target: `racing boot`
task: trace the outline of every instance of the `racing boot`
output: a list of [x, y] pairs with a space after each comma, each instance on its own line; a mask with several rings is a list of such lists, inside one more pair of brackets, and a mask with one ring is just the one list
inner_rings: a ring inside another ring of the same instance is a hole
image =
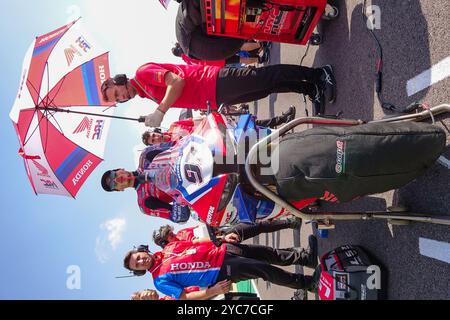
[[293, 297], [289, 298], [292, 300], [307, 300], [307, 290], [303, 289], [297, 289], [294, 293]]
[[323, 73], [321, 77], [322, 84], [321, 87], [328, 102], [330, 103], [334, 103], [336, 99], [336, 80], [334, 74], [333, 69], [331, 65], [327, 65], [321, 68]]

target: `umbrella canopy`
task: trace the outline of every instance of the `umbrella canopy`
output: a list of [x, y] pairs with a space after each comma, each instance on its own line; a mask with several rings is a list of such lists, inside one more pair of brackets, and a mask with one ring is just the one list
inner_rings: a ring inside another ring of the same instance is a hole
[[101, 83], [110, 77], [108, 55], [82, 27], [80, 19], [73, 22], [35, 39], [27, 51], [23, 65], [19, 91], [10, 114], [20, 142], [19, 154], [23, 157], [27, 174], [35, 193], [54, 194], [75, 197], [80, 188], [98, 164], [102, 161], [110, 120], [103, 117], [90, 114], [75, 114], [66, 112], [80, 112], [87, 111], [110, 116], [115, 108], [108, 108], [113, 104], [103, 101], [101, 93]]

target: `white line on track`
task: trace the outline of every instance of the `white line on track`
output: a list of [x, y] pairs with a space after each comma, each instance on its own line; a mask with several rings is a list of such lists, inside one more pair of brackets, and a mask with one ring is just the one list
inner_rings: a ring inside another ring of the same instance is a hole
[[442, 165], [448, 169], [450, 169], [450, 160], [449, 160], [443, 156], [440, 156], [437, 161]]
[[450, 264], [450, 243], [442, 242], [425, 238], [419, 238], [419, 246], [420, 254], [424, 256], [436, 259]]
[[423, 72], [415, 77], [411, 79], [407, 82], [407, 92], [409, 97], [419, 92], [440, 81], [441, 81], [450, 76], [450, 56], [443, 60], [438, 63], [434, 65], [429, 69]]

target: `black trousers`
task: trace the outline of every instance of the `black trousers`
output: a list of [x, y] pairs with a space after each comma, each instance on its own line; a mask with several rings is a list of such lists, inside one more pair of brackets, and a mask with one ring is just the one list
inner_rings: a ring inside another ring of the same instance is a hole
[[254, 224], [249, 224], [241, 223], [236, 225], [225, 232], [226, 234], [235, 233], [239, 235], [241, 241], [243, 241], [257, 236], [262, 233], [270, 233], [290, 228], [292, 222], [288, 220], [275, 220], [273, 221], [266, 221], [258, 222]]
[[219, 274], [217, 281], [221, 281], [227, 279], [235, 282], [244, 280], [261, 278], [275, 284], [295, 289], [300, 289], [304, 288], [308, 285], [310, 277], [286, 271], [278, 267], [272, 265], [272, 264], [284, 266], [288, 265], [297, 264], [303, 265], [306, 264], [306, 259], [302, 258], [300, 252], [296, 251], [291, 248], [285, 249], [276, 249], [259, 245], [227, 244], [227, 250], [224, 261]]
[[221, 69], [218, 75], [216, 87], [216, 101], [218, 106], [223, 103], [230, 104], [236, 104], [249, 102], [261, 99], [273, 93], [277, 93], [294, 92], [314, 96], [316, 92], [316, 85], [320, 87], [322, 73], [321, 69], [317, 69], [292, 65], [281, 64], [277, 65], [272, 65], [259, 68], [236, 68], [226, 67]]

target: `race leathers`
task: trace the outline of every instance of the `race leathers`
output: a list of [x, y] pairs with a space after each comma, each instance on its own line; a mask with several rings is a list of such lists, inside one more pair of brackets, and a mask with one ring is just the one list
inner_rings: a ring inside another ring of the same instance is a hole
[[171, 142], [155, 145], [150, 145], [142, 151], [139, 162], [139, 167], [135, 173], [137, 182], [135, 187], [137, 192], [138, 204], [141, 211], [145, 214], [168, 219], [176, 223], [182, 223], [187, 221], [190, 216], [190, 211], [188, 207], [176, 204], [171, 197], [156, 187], [150, 176], [147, 175], [146, 171], [150, 166], [154, 157], [158, 154], [170, 148], [175, 143]]

